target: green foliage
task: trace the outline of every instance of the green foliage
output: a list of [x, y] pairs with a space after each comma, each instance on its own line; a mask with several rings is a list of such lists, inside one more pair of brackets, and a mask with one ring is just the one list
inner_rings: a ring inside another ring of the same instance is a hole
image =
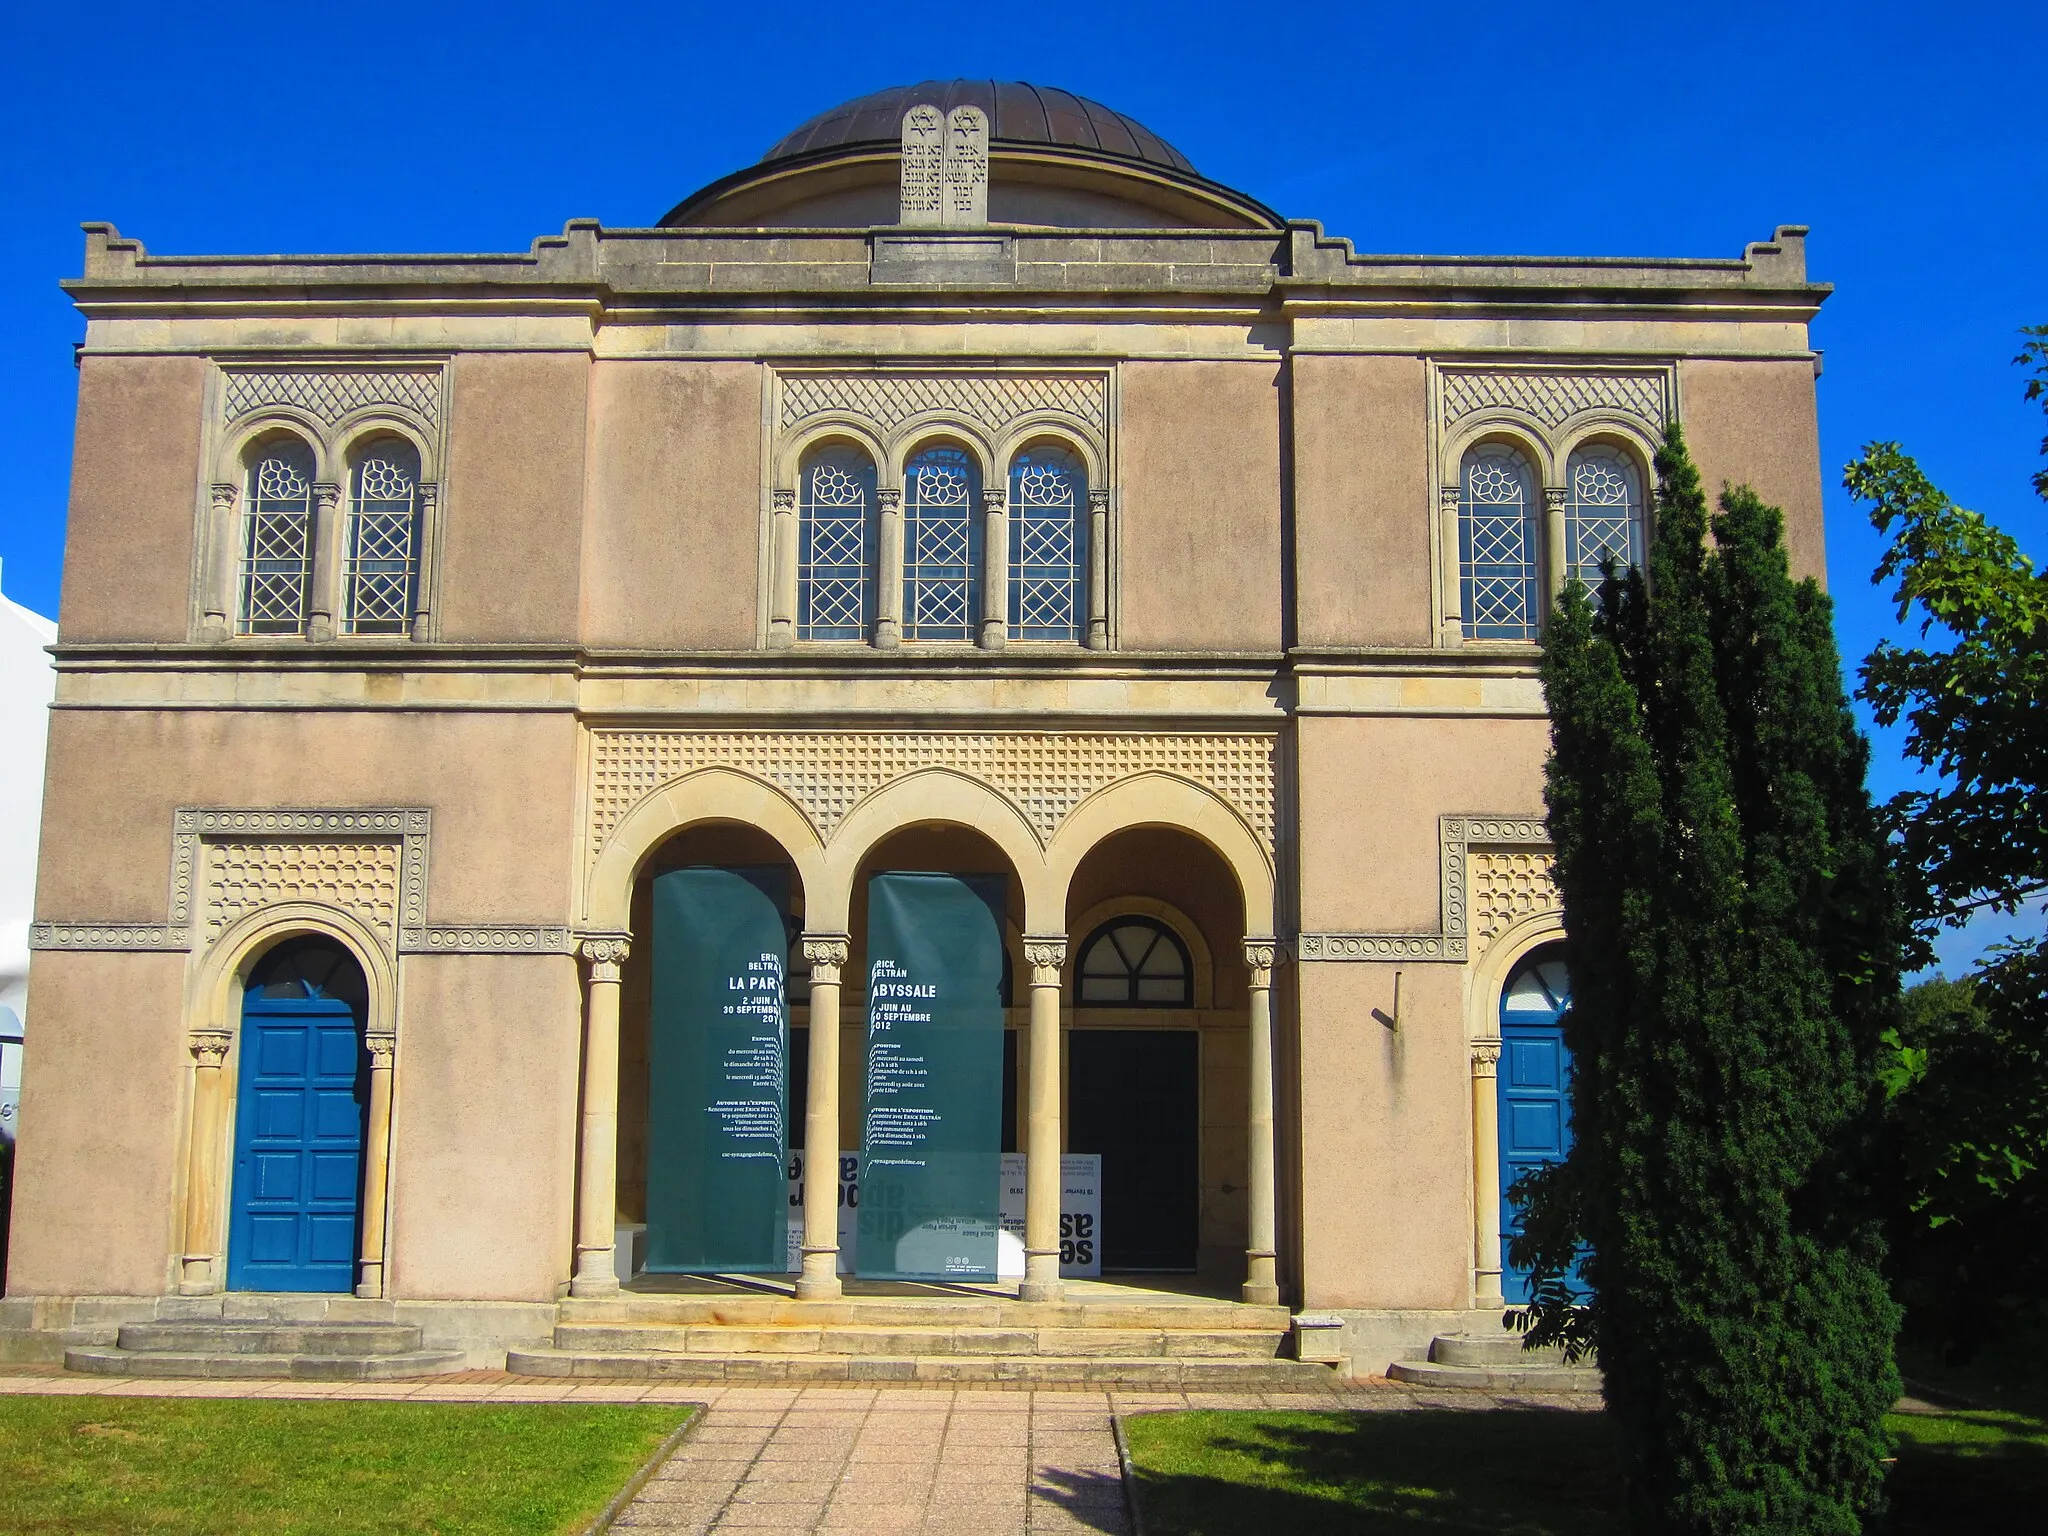
[[[1573, 1057], [1574, 1148], [1564, 1164], [1531, 1184], [1527, 1227], [1513, 1257], [1536, 1268], [1540, 1300], [1516, 1318], [1537, 1340], [1597, 1345], [1626, 1472], [1632, 1527], [1662, 1533], [1855, 1533], [1880, 1508], [1896, 1314], [1879, 1269], [1883, 1245], [1867, 1187], [1881, 1108], [1881, 1037], [1896, 1021], [1901, 926], [1877, 818], [1864, 787], [1867, 750], [1846, 707], [1826, 596], [1788, 576], [1780, 513], [1743, 487], [1724, 492], [1714, 517], [1676, 425], [1657, 458], [1659, 485], [1648, 575], [1606, 573], [1597, 606], [1574, 585], [1545, 634], [1543, 676], [1554, 729], [1547, 791], [1575, 998], [1563, 1026]], [[1584, 1298], [1561, 1280], [1582, 1242]]]

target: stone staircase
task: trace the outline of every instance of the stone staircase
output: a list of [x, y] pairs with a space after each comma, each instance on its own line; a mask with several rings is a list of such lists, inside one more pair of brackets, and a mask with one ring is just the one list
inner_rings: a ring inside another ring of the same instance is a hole
[[1603, 1379], [1596, 1364], [1566, 1365], [1560, 1348], [1524, 1350], [1522, 1335], [1503, 1330], [1492, 1334], [1439, 1334], [1431, 1341], [1426, 1359], [1397, 1361], [1386, 1370], [1389, 1379], [1421, 1386], [1466, 1388], [1497, 1392], [1600, 1393]]
[[890, 1382], [1106, 1385], [1211, 1390], [1328, 1387], [1336, 1378], [1327, 1366], [1280, 1358], [1290, 1335], [1288, 1309], [1214, 1301], [1081, 1301], [1030, 1303], [998, 1297], [850, 1297], [828, 1302], [797, 1301], [784, 1296], [633, 1296], [563, 1301], [552, 1347], [509, 1351], [507, 1370], [528, 1376], [646, 1378], [691, 1382]]
[[63, 1354], [66, 1369], [98, 1375], [163, 1378], [247, 1378], [340, 1381], [381, 1381], [438, 1374], [465, 1368], [464, 1351], [424, 1348], [420, 1326], [395, 1322], [391, 1305], [339, 1297], [235, 1297], [217, 1314], [121, 1324], [115, 1345], [68, 1347]]

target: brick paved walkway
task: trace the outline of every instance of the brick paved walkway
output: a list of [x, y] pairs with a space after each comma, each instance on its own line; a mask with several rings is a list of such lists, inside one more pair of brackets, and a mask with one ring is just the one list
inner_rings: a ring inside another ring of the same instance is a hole
[[1489, 1408], [1518, 1404], [1597, 1409], [1598, 1399], [1539, 1397], [1499, 1399], [1475, 1392], [1424, 1391], [1376, 1380], [1319, 1393], [1234, 1394], [1056, 1390], [703, 1386], [613, 1382], [559, 1382], [482, 1371], [382, 1384], [113, 1380], [14, 1366], [0, 1378], [0, 1393], [231, 1398], [241, 1397], [435, 1401], [696, 1403], [707, 1409], [694, 1431], [623, 1512], [615, 1529], [673, 1534], [733, 1531], [1014, 1536], [1059, 1532], [1120, 1536], [1129, 1529], [1111, 1422], [1114, 1415], [1187, 1408], [1398, 1410], [1421, 1407]]

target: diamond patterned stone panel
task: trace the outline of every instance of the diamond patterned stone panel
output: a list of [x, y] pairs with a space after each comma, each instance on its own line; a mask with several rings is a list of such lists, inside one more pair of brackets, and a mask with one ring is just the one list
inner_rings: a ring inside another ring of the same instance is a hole
[[1607, 409], [1635, 418], [1652, 431], [1661, 433], [1668, 417], [1664, 374], [1660, 372], [1571, 373], [1552, 371], [1471, 371], [1446, 369], [1441, 375], [1444, 422], [1450, 426], [1487, 409], [1507, 408], [1517, 410], [1553, 429], [1584, 410]]
[[887, 430], [926, 412], [952, 412], [998, 432], [1026, 415], [1044, 411], [1061, 413], [1098, 432], [1106, 430], [1108, 415], [1108, 381], [1106, 375], [908, 375], [791, 373], [782, 379], [781, 426], [789, 427], [829, 410], [862, 416]]
[[360, 409], [394, 406], [429, 426], [438, 426], [441, 412], [442, 369], [433, 367], [417, 369], [224, 369], [223, 420], [233, 421], [271, 405], [293, 405], [329, 425]]

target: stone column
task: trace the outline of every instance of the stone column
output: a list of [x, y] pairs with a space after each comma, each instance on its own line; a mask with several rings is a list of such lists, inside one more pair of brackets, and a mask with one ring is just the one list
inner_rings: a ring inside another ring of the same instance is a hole
[[1440, 633], [1442, 644], [1453, 645], [1461, 643], [1463, 638], [1462, 583], [1461, 488], [1453, 483], [1439, 488], [1439, 559], [1443, 574]]
[[1497, 1070], [1502, 1041], [1488, 1037], [1472, 1042], [1472, 1119], [1474, 1143], [1474, 1185], [1476, 1242], [1474, 1280], [1474, 1306], [1496, 1309], [1504, 1307], [1502, 1287], [1501, 1191], [1498, 1146]]
[[341, 526], [342, 487], [334, 483], [322, 482], [313, 485], [315, 508], [313, 526], [309, 531], [312, 559], [307, 638], [317, 641], [332, 640], [336, 633], [335, 616], [341, 605], [341, 548], [344, 535]]
[[239, 487], [232, 483], [214, 483], [211, 487], [211, 516], [206, 547], [207, 563], [201, 622], [201, 639], [212, 641], [226, 640], [231, 634], [238, 609], [238, 543], [239, 521], [236, 515]]
[[1098, 487], [1088, 493], [1088, 563], [1086, 600], [1087, 616], [1084, 633], [1086, 649], [1105, 650], [1109, 647], [1108, 621], [1109, 611], [1109, 491]]
[[984, 529], [984, 562], [982, 576], [982, 612], [979, 641], [981, 648], [992, 650], [1002, 649], [1007, 640], [1008, 546], [1005, 489], [998, 487], [982, 490]]
[[181, 1295], [206, 1295], [218, 1289], [214, 1269], [222, 1180], [222, 1119], [224, 1087], [222, 1066], [233, 1041], [228, 1031], [195, 1031], [187, 1041], [196, 1065], [187, 1182], [185, 1224], [179, 1290]]
[[1564, 487], [1546, 487], [1543, 491], [1544, 506], [1543, 525], [1543, 546], [1545, 590], [1550, 601], [1546, 602], [1546, 614], [1564, 588], [1567, 566], [1565, 515], [1567, 493]]
[[799, 1299], [834, 1299], [842, 1293], [838, 1272], [838, 1208], [840, 1137], [840, 1011], [841, 971], [849, 956], [849, 936], [839, 933], [806, 933], [803, 938], [803, 955], [810, 966], [809, 1045], [805, 1130], [805, 1168], [801, 1273], [795, 1291]]
[[365, 1039], [370, 1071], [369, 1096], [362, 1191], [362, 1228], [360, 1264], [356, 1295], [376, 1299], [384, 1294], [385, 1234], [388, 1205], [389, 1156], [392, 1070], [395, 1053], [395, 1034], [367, 1033]]
[[1272, 970], [1276, 957], [1276, 940], [1270, 937], [1247, 937], [1242, 948], [1249, 974], [1249, 1095], [1247, 1126], [1248, 1239], [1246, 1280], [1241, 1290], [1244, 1303], [1271, 1305], [1278, 1303], [1276, 1214], [1277, 1184], [1274, 1114], [1274, 1036], [1271, 997]]
[[799, 529], [794, 488], [777, 488], [772, 491], [771, 544], [771, 600], [768, 641], [772, 647], [787, 648], [794, 643], [798, 601]]
[[878, 489], [877, 613], [874, 626], [873, 644], [878, 648], [891, 649], [900, 647], [902, 636], [904, 542], [900, 488]]
[[1026, 1272], [1019, 1289], [1020, 1301], [1058, 1301], [1064, 1292], [1060, 1274], [1060, 1229], [1063, 1143], [1061, 1107], [1061, 974], [1068, 950], [1065, 935], [1027, 935], [1022, 944], [1030, 970], [1029, 1067], [1027, 1118], [1027, 1172], [1025, 1234]]
[[577, 1208], [576, 1259], [570, 1294], [580, 1296], [616, 1294], [620, 1287], [615, 1271], [617, 1117], [621, 967], [629, 952], [629, 935], [584, 937], [580, 949], [588, 965], [581, 1141], [581, 1171]]
[[432, 482], [424, 482], [417, 487], [419, 506], [415, 553], [413, 611], [411, 622], [411, 639], [418, 644], [430, 639], [432, 618], [431, 583], [437, 551], [437, 519], [438, 485]]

